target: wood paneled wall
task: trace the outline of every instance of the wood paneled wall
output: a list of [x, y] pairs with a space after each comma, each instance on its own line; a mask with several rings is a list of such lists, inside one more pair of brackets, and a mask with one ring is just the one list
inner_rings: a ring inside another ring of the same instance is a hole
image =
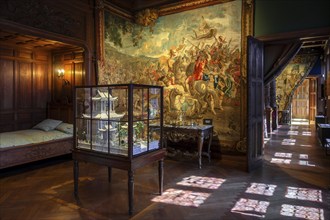
[[46, 113], [47, 103], [50, 99], [50, 92], [49, 81], [51, 56], [50, 52], [44, 51], [35, 51], [24, 49], [16, 49], [0, 45], [0, 126], [0, 131], [8, 131], [29, 128], [46, 117]]
[[[73, 92], [74, 85], [83, 85], [85, 76], [84, 61], [84, 50], [66, 51], [58, 51], [54, 52], [48, 51], [35, 51], [22, 48], [11, 48], [5, 45], [0, 45], [0, 132], [30, 128], [47, 117], [47, 104], [51, 103], [51, 107], [63, 105], [67, 109], [71, 109], [72, 117], [66, 116], [62, 118], [58, 116], [57, 118], [65, 121], [70, 122], [73, 116], [72, 110]], [[57, 69], [64, 69], [65, 73], [63, 78], [57, 77]], [[63, 112], [64, 116], [68, 113]]]

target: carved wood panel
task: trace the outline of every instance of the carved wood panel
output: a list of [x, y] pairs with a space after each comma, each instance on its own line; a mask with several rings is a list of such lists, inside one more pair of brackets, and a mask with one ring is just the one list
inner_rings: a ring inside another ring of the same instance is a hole
[[37, 108], [45, 108], [48, 98], [47, 93], [48, 95], [48, 87], [47, 83], [48, 77], [47, 78], [48, 72], [48, 64], [40, 63], [36, 63], [34, 67], [35, 67], [35, 72], [33, 78], [33, 106]]
[[0, 97], [1, 101], [0, 108], [0, 132], [13, 130], [30, 128], [37, 123], [46, 118], [46, 107], [50, 97], [50, 93], [48, 84], [48, 80], [50, 53], [43, 51], [37, 51], [13, 48], [3, 45], [0, 48]]
[[17, 101], [18, 108], [22, 109], [27, 108], [31, 108], [32, 106], [32, 81], [33, 77], [32, 72], [33, 67], [32, 63], [23, 61], [18, 61], [18, 69], [17, 76], [18, 78], [17, 82], [18, 82], [17, 86], [18, 92], [16, 97]]
[[0, 59], [0, 101], [1, 99], [0, 105], [0, 109], [4, 110], [11, 109], [14, 107], [13, 101], [14, 95], [14, 63], [12, 60]]

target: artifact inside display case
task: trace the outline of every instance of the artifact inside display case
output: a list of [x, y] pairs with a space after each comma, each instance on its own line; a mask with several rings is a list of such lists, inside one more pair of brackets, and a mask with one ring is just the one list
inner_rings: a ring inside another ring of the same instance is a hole
[[131, 84], [113, 85], [86, 87], [76, 87], [76, 109], [75, 113], [76, 133], [76, 148], [109, 154], [127, 156], [131, 155], [134, 156], [160, 148], [162, 112], [162, 87]]

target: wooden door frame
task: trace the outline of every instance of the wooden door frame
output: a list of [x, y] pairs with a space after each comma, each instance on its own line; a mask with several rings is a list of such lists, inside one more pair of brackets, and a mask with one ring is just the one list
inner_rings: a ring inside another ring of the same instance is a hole
[[247, 73], [248, 76], [247, 85], [247, 141], [248, 146], [247, 153], [247, 171], [249, 172], [254, 170], [262, 166], [263, 160], [263, 156], [264, 140], [263, 141], [264, 133], [264, 78], [263, 80], [264, 72], [264, 47], [262, 42], [251, 36], [248, 36]]

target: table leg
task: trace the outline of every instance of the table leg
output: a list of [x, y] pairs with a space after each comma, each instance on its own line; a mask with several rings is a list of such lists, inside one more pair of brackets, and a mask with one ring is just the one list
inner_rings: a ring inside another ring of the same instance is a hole
[[202, 133], [198, 135], [198, 155], [199, 163], [199, 167], [201, 170], [202, 162], [202, 153], [203, 143], [204, 137], [203, 133]]
[[112, 178], [112, 167], [108, 167], [108, 182], [111, 182]]
[[167, 137], [165, 134], [163, 137], [163, 143], [166, 150], [168, 145], [167, 142]]
[[159, 194], [162, 195], [163, 189], [163, 159], [159, 160], [158, 170], [159, 176]]
[[210, 149], [212, 141], [213, 135], [213, 130], [212, 128], [209, 134], [209, 140], [208, 144], [207, 153], [209, 161], [209, 164], [211, 159], [210, 157], [211, 157], [210, 153]]
[[74, 195], [77, 196], [78, 194], [78, 183], [79, 179], [78, 181], [79, 175], [79, 164], [77, 160], [74, 160], [73, 173], [74, 171]]
[[134, 172], [131, 170], [129, 170], [128, 173], [128, 192], [129, 208], [129, 215], [132, 215], [133, 214], [133, 210], [134, 194]]

